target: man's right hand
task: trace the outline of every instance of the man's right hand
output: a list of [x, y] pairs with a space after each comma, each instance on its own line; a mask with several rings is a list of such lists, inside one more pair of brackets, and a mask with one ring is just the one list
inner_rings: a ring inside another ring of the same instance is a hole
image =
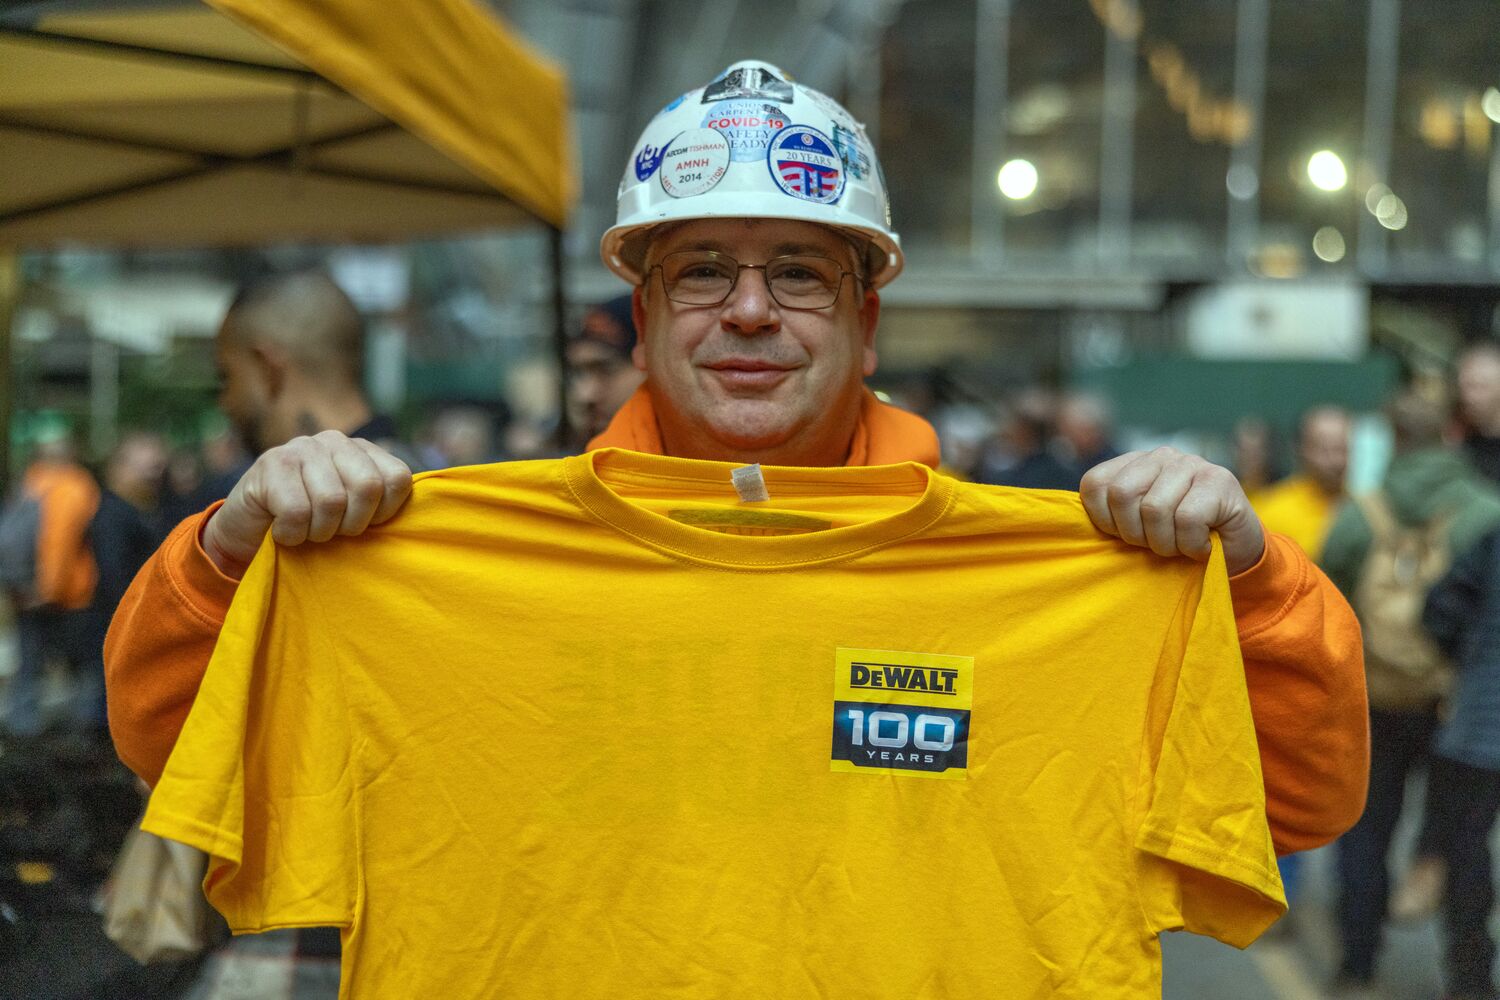
[[355, 536], [393, 516], [411, 493], [412, 473], [403, 462], [366, 440], [349, 438], [338, 431], [324, 431], [310, 437], [298, 437], [261, 455], [236, 485], [221, 508], [212, 515], [202, 533], [202, 545], [210, 560], [227, 576], [240, 579], [269, 531], [279, 545], [327, 541], [336, 535]]

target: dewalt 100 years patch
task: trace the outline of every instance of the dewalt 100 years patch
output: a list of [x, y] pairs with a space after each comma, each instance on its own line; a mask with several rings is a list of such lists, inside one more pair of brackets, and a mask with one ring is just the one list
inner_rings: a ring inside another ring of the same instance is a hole
[[940, 654], [845, 648], [836, 651], [831, 770], [852, 773], [879, 773], [966, 780], [973, 678], [973, 657]]

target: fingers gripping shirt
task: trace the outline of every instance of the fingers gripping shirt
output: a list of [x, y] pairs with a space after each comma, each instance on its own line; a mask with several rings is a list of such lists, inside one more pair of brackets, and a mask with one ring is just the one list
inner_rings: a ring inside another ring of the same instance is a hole
[[962, 485], [916, 465], [838, 469], [764, 469], [770, 502], [737, 504], [727, 465], [605, 451], [575, 458], [426, 474], [401, 514], [363, 537], [288, 550], [266, 545], [244, 580], [190, 718], [149, 808], [146, 828], [211, 852], [208, 894], [238, 932], [321, 923], [343, 927], [345, 996], [796, 998], [1159, 997], [1158, 932], [1181, 927], [1244, 946], [1283, 910], [1223, 563], [1162, 559], [1099, 535], [1072, 494]]

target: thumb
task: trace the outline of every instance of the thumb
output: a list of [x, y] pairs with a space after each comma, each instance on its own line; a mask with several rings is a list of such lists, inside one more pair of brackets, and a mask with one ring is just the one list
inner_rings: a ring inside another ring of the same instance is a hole
[[1246, 503], [1231, 513], [1220, 525], [1216, 526], [1223, 548], [1228, 576], [1234, 576], [1251, 568], [1260, 560], [1266, 545], [1264, 528], [1258, 516]]
[[212, 514], [202, 532], [201, 540], [204, 551], [219, 570], [228, 576], [238, 579], [252, 561], [273, 521], [272, 514], [250, 486], [248, 474], [237, 484], [221, 507]]

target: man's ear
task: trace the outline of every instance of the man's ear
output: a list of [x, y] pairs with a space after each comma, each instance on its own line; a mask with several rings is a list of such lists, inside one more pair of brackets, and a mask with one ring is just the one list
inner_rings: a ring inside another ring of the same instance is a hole
[[250, 359], [264, 387], [267, 398], [273, 400], [279, 398], [286, 387], [290, 363], [285, 351], [273, 344], [252, 344], [249, 349]]
[[632, 319], [635, 325], [636, 341], [631, 353], [631, 361], [638, 370], [646, 371], [644, 344], [646, 333], [646, 312], [644, 303], [645, 285], [635, 286], [632, 295]]
[[878, 358], [875, 341], [881, 305], [878, 293], [872, 289], [868, 289], [858, 314], [863, 340], [863, 375], [868, 377], [874, 374], [878, 365]]

